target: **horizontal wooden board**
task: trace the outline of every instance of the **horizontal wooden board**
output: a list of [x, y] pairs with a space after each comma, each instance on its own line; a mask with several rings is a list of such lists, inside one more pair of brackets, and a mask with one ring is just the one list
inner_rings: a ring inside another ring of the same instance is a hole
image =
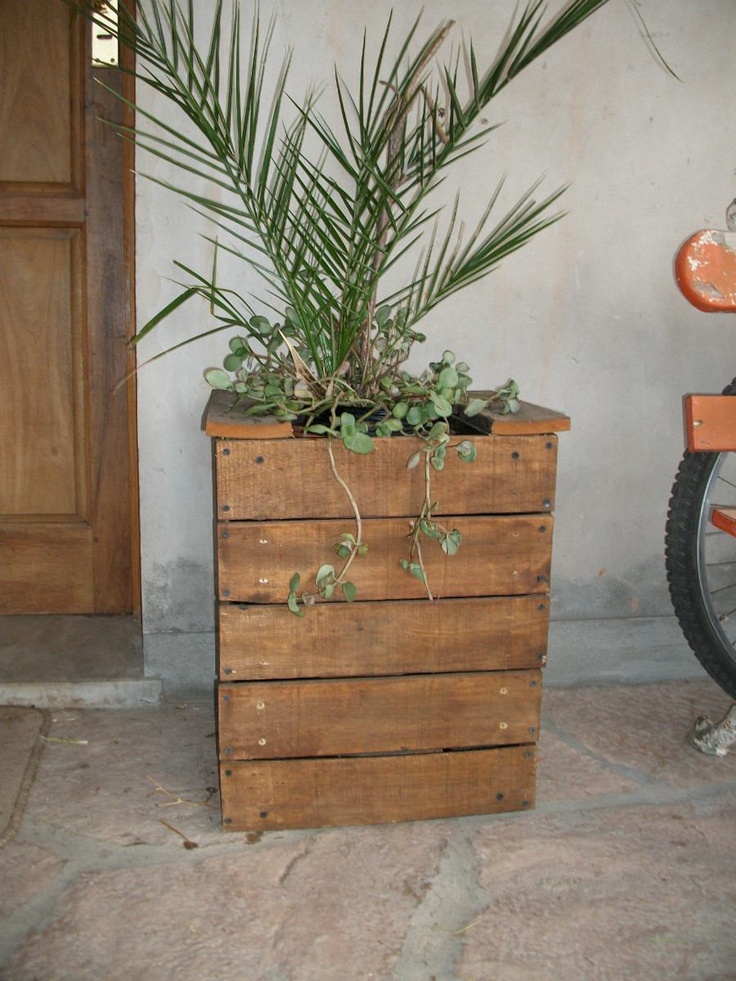
[[[327, 439], [307, 439], [217, 440], [213, 442], [216, 473], [216, 512], [220, 520], [305, 518], [352, 516], [349, 498], [331, 472]], [[439, 514], [477, 514], [542, 512], [554, 510], [557, 451], [558, 439], [554, 436], [465, 437], [477, 447], [477, 460], [464, 464], [453, 451], [448, 453], [444, 470], [432, 473], [432, 500], [437, 502]], [[424, 496], [423, 464], [409, 471], [405, 464], [421, 445], [415, 438], [397, 437], [376, 440], [376, 451], [365, 456], [349, 452], [340, 443], [333, 446], [337, 472], [349, 487], [363, 516], [412, 516], [419, 512]]]
[[218, 685], [219, 750], [221, 759], [263, 759], [329, 756], [484, 747], [534, 741], [537, 737], [541, 699], [541, 671], [491, 672], [295, 681], [251, 682]]
[[[517, 595], [546, 592], [549, 584], [553, 523], [552, 515], [450, 517], [445, 519], [446, 527], [459, 530], [464, 538], [456, 555], [447, 557], [436, 542], [424, 542], [423, 553], [429, 584], [434, 597], [500, 595]], [[285, 603], [293, 574], [299, 571], [303, 586], [314, 589], [314, 577], [324, 562], [339, 565], [333, 548], [342, 532], [352, 531], [349, 521], [321, 519], [302, 521], [220, 523], [217, 530], [219, 600], [254, 603]], [[425, 585], [399, 565], [409, 555], [408, 522], [400, 518], [377, 518], [364, 521], [363, 541], [369, 545], [368, 554], [355, 560], [350, 570], [350, 578], [358, 588], [357, 600], [426, 598]]]
[[245, 416], [246, 403], [239, 402], [237, 396], [229, 392], [214, 389], [211, 393], [203, 418], [203, 428], [209, 437], [224, 437], [242, 439], [276, 439], [293, 438], [294, 432], [292, 424], [278, 419], [271, 415]]
[[302, 619], [295, 616], [283, 605], [250, 605], [220, 604], [218, 644], [219, 678], [226, 681], [380, 675], [515, 669], [541, 667], [546, 659], [549, 604], [545, 595], [447, 599], [434, 603], [423, 600], [318, 604], [308, 610]]
[[535, 801], [536, 752], [533, 745], [475, 751], [336, 759], [289, 760], [223, 763], [219, 769], [224, 829], [232, 831], [251, 831], [374, 824], [515, 811], [533, 808]]
[[[492, 405], [470, 419], [461, 415], [452, 418], [462, 426], [464, 424], [480, 432], [496, 435], [532, 434], [544, 434], [569, 431], [571, 427], [571, 420], [566, 414], [530, 403], [521, 401], [518, 413], [504, 413]], [[473, 392], [473, 397], [488, 398], [494, 393], [487, 391]]]

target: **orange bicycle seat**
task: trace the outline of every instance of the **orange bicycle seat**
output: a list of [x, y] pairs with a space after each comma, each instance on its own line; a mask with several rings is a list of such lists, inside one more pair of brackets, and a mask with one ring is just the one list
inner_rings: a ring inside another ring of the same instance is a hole
[[692, 305], [704, 312], [736, 312], [736, 231], [710, 230], [701, 230], [689, 237], [679, 249], [675, 259], [675, 278], [682, 293]]

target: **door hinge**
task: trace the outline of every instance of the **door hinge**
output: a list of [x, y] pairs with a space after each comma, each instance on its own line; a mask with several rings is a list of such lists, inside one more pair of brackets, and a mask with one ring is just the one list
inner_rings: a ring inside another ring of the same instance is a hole
[[118, 41], [117, 33], [118, 29], [118, 0], [98, 0], [93, 4], [96, 12], [92, 25], [92, 67], [115, 67], [119, 64]]

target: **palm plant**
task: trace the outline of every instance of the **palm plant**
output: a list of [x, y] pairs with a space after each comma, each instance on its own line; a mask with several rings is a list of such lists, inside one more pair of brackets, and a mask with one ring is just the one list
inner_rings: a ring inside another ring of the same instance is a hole
[[[334, 72], [335, 124], [319, 111], [319, 90], [297, 101], [288, 93], [290, 54], [271, 68], [273, 24], [264, 29], [257, 12], [245, 37], [237, 3], [232, 3], [228, 26], [223, 0], [214, 0], [210, 29], [200, 38], [193, 0], [152, 0], [129, 9], [121, 2], [118, 28], [102, 12], [91, 15], [137, 52], [136, 78], [178, 107], [190, 126], [185, 130], [137, 106], [136, 144], [177, 167], [182, 181], [172, 188], [214, 223], [212, 268], [204, 272], [176, 263], [187, 278], [179, 295], [138, 331], [137, 342], [192, 297], [206, 298], [214, 322], [182, 343], [222, 330], [235, 331], [223, 368], [205, 372], [210, 385], [239, 392], [252, 413], [272, 413], [287, 419], [331, 408], [329, 423], [315, 429], [340, 434], [340, 405], [387, 412], [378, 433], [388, 434], [408, 425], [424, 433], [463, 402], [471, 415], [485, 404], [468, 398], [469, 368], [448, 352], [418, 379], [403, 369], [413, 344], [424, 339], [416, 327], [438, 304], [492, 272], [502, 260], [561, 217], [554, 207], [562, 191], [537, 200], [535, 183], [502, 218], [493, 220], [501, 186], [491, 194], [472, 233], [463, 238], [457, 198], [443, 226], [435, 192], [454, 163], [484, 147], [494, 127], [480, 120], [485, 108], [518, 74], [609, 1], [572, 0], [546, 23], [543, 0], [530, 0], [513, 21], [492, 63], [480, 67], [472, 41], [459, 47], [445, 64], [437, 57], [454, 24], [449, 20], [422, 37], [418, 18], [392, 54], [391, 16], [372, 60], [364, 35], [356, 87]], [[261, 295], [245, 295], [217, 275], [224, 256], [244, 262], [263, 284]], [[517, 392], [513, 382], [499, 393], [512, 410]], [[343, 435], [355, 433], [355, 417], [348, 413]], [[192, 177], [205, 180], [208, 191], [198, 191]], [[399, 264], [414, 271], [398, 280]]]

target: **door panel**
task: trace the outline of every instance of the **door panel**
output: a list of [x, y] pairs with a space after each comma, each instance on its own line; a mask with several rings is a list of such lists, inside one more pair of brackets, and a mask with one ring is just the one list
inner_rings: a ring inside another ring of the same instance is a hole
[[71, 72], [81, 69], [78, 53], [73, 50], [80, 32], [70, 19], [69, 12], [58, 0], [1, 0], [0, 63], [3, 67], [3, 83], [0, 87], [0, 117], [3, 121], [3, 133], [12, 133], [12, 139], [4, 139], [0, 145], [0, 180], [16, 182], [72, 184], [73, 154], [77, 146], [71, 130], [77, 122], [78, 108], [75, 104], [78, 85]]
[[0, 387], [5, 408], [0, 418], [0, 508], [5, 516], [84, 514], [77, 476], [78, 449], [83, 449], [83, 440], [78, 438], [74, 418], [83, 418], [79, 381], [75, 376], [76, 354], [82, 347], [78, 335], [81, 314], [76, 308], [75, 268], [79, 263], [80, 234], [77, 230], [52, 228], [0, 228], [0, 323], [4, 326], [0, 335]]
[[125, 613], [135, 608], [132, 537], [134, 480], [131, 446], [134, 389], [131, 383], [115, 387], [131, 365], [126, 338], [132, 334], [132, 153], [107, 121], [123, 121], [121, 103], [95, 82], [95, 75], [114, 89], [129, 84], [118, 69], [89, 69], [89, 25], [57, 0], [0, 0], [0, 175], [0, 613]]

